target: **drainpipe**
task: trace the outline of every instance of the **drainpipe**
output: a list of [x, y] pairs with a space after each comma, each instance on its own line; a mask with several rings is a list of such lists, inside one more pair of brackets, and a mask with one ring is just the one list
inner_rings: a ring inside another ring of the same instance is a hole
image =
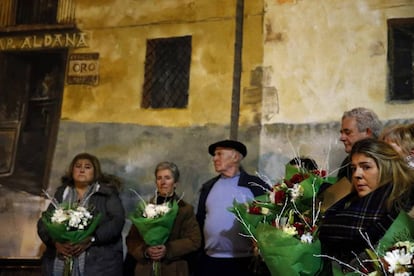
[[230, 139], [237, 140], [238, 132], [239, 119], [240, 105], [240, 90], [241, 82], [242, 60], [243, 29], [244, 9], [244, 0], [237, 0], [236, 13], [235, 43], [234, 52], [233, 82], [231, 109], [230, 135]]

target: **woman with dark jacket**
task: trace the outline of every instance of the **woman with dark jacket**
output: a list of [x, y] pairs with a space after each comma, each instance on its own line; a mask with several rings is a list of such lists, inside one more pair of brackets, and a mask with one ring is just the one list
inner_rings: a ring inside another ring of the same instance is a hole
[[319, 231], [319, 236], [322, 247], [322, 254], [337, 258], [340, 262], [348, 263], [353, 262], [356, 256], [362, 254], [369, 245], [363, 235], [367, 235], [371, 244], [375, 245], [383, 236], [401, 210], [408, 211], [412, 205], [412, 199], [414, 179], [414, 171], [409, 169], [404, 159], [387, 143], [374, 139], [365, 139], [355, 143], [350, 153], [352, 176], [354, 191], [330, 207], [325, 213]]
[[[62, 185], [58, 187], [54, 197], [59, 203], [84, 206], [91, 210], [94, 216], [100, 214], [102, 217], [94, 233], [81, 242], [75, 244], [58, 242], [52, 239], [47, 230], [42, 220], [39, 219], [37, 227], [39, 236], [46, 246], [46, 250], [42, 257], [42, 275], [63, 275], [65, 257], [74, 257], [74, 265], [72, 275], [83, 275], [87, 276], [106, 275], [122, 276], [123, 260], [122, 241], [121, 234], [125, 220], [125, 216], [123, 206], [119, 197], [118, 191], [120, 184], [119, 180], [115, 177], [111, 176], [107, 176], [102, 173], [99, 161], [96, 157], [88, 153], [80, 153], [73, 158], [66, 175], [62, 177]], [[54, 207], [51, 203], [46, 212], [53, 211]]]
[[[175, 189], [179, 179], [179, 171], [176, 165], [170, 162], [161, 162], [156, 167], [155, 172], [157, 191], [157, 196], [151, 199], [151, 203], [160, 204], [171, 201], [178, 201], [178, 212], [173, 225], [172, 230], [166, 243], [154, 246], [150, 246], [146, 244], [135, 226], [132, 226], [126, 240], [128, 251], [128, 255], [135, 259], [135, 267], [133, 267], [136, 276], [148, 276], [152, 275], [153, 261], [161, 261], [161, 275], [166, 276], [185, 276], [190, 275], [190, 265], [189, 261], [192, 255], [199, 249], [201, 242], [201, 235], [199, 227], [194, 214], [193, 206], [178, 198], [175, 192]], [[125, 275], [130, 275], [127, 270]]]

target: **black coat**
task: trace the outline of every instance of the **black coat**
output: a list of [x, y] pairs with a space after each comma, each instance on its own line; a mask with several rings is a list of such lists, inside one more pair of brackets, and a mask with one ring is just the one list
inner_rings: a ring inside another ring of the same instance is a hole
[[[269, 189], [269, 187], [263, 180], [258, 177], [249, 174], [240, 167], [240, 176], [238, 184], [239, 186], [246, 187], [253, 193], [254, 197], [265, 194], [267, 189]], [[204, 183], [201, 188], [196, 217], [200, 227], [203, 239], [203, 245], [204, 243], [203, 231], [206, 212], [205, 205], [208, 195], [211, 190], [213, 186], [218, 180], [220, 178], [220, 174]], [[200, 248], [204, 248], [203, 246]]]
[[[85, 268], [85, 276], [110, 275], [117, 276], [122, 275], [123, 259], [123, 251], [121, 234], [125, 221], [125, 213], [120, 199], [118, 193], [115, 189], [104, 184], [101, 184], [99, 190], [94, 193], [89, 200], [89, 206], [94, 206], [94, 211], [102, 214], [102, 218], [94, 233], [96, 240], [86, 251]], [[56, 251], [53, 240], [49, 235], [41, 219], [40, 218], [37, 225], [38, 231], [38, 235], [46, 246], [46, 250], [42, 257], [42, 275], [52, 275], [52, 273]], [[62, 202], [63, 193], [67, 185], [62, 185], [57, 190], [54, 196], [58, 202]], [[53, 210], [54, 206], [50, 204], [47, 211]]]

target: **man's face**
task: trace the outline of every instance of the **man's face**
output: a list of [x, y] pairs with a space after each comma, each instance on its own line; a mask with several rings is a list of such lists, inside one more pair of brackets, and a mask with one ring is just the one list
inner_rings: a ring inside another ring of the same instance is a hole
[[237, 166], [238, 160], [237, 152], [233, 149], [229, 148], [217, 147], [214, 152], [213, 161], [216, 172], [226, 175], [224, 174], [235, 166]]
[[342, 124], [340, 132], [340, 139], [343, 143], [345, 148], [345, 152], [348, 153], [351, 151], [353, 144], [360, 140], [371, 137], [371, 133], [367, 130], [360, 132], [357, 127], [357, 123], [355, 118], [353, 117], [344, 117], [346, 118], [342, 119]]

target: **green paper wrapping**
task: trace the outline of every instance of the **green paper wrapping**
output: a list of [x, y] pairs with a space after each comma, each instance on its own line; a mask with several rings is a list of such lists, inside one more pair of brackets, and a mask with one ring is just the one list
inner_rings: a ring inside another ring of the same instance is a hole
[[[399, 241], [412, 240], [414, 237], [414, 221], [405, 211], [401, 211], [384, 235], [379, 241], [376, 247], [376, 250], [380, 256], [384, 255], [386, 250], [392, 247], [395, 243]], [[377, 272], [378, 273], [374, 275], [383, 275], [381, 267], [378, 262], [378, 258], [377, 254], [370, 249], [366, 249], [368, 255], [374, 261], [373, 264]], [[352, 272], [345, 273], [337, 266], [332, 263], [333, 276], [347, 276], [360, 275], [360, 273]]]
[[92, 221], [86, 229], [82, 230], [70, 230], [69, 232], [64, 224], [56, 223], [51, 223], [52, 212], [44, 212], [41, 218], [49, 234], [53, 240], [60, 242], [67, 242], [76, 243], [80, 242], [93, 233], [98, 225], [101, 219], [102, 215], [98, 214], [99, 215], [93, 217]]
[[337, 181], [337, 177], [322, 177], [313, 173], [312, 171], [307, 171], [303, 169], [298, 168], [289, 164], [285, 165], [285, 179], [290, 180], [294, 175], [298, 173], [305, 174], [309, 175], [309, 177], [299, 183], [303, 190], [303, 195], [296, 203], [299, 210], [302, 211], [308, 209], [313, 205], [313, 201], [323, 183], [328, 183], [332, 184]]
[[286, 164], [285, 167], [285, 174], [284, 178], [287, 179], [291, 179], [293, 175], [297, 174], [298, 173], [303, 172], [304, 170], [295, 166], [288, 164]]
[[284, 275], [294, 276], [295, 275], [317, 275], [317, 272], [322, 268], [322, 262], [321, 258], [313, 256], [320, 254], [320, 243], [318, 239], [311, 244], [303, 243], [300, 240], [285, 233], [281, 230], [267, 224], [259, 223], [256, 229], [256, 233], [257, 243], [264, 260], [271, 273], [273, 276]]
[[401, 211], [397, 217], [393, 222], [382, 238], [380, 239], [378, 248], [381, 250], [383, 249], [387, 249], [394, 245], [398, 241], [408, 240], [406, 239], [412, 240], [414, 237], [414, 220], [406, 213], [408, 212]]
[[[407, 241], [413, 240], [414, 236], [414, 220], [409, 216], [407, 212], [401, 210], [397, 218], [393, 222], [384, 235], [379, 241], [376, 250], [380, 256], [383, 256], [388, 249], [392, 247], [396, 243], [400, 241]], [[377, 254], [370, 249], [366, 249], [369, 256], [376, 260], [378, 259]], [[381, 272], [381, 267], [377, 260], [374, 265], [376, 271]]]
[[267, 194], [261, 196], [255, 197], [255, 201], [254, 205], [257, 206], [267, 208], [271, 211], [268, 215], [260, 214], [253, 214], [249, 213], [249, 206], [253, 204], [252, 201], [245, 203], [238, 203], [237, 201], [233, 201], [233, 206], [227, 209], [231, 212], [234, 213], [236, 217], [240, 220], [242, 226], [242, 230], [243, 234], [256, 236], [255, 235], [257, 225], [261, 222], [266, 223], [270, 223], [275, 217], [275, 208], [282, 208], [269, 202], [269, 198]]
[[167, 241], [169, 236], [177, 214], [178, 212], [178, 205], [176, 201], [173, 201], [170, 207], [171, 209], [164, 215], [157, 218], [147, 218], [142, 215], [145, 206], [142, 202], [138, 204], [136, 211], [132, 213], [129, 217], [138, 230], [147, 245], [151, 246], [163, 244]]

